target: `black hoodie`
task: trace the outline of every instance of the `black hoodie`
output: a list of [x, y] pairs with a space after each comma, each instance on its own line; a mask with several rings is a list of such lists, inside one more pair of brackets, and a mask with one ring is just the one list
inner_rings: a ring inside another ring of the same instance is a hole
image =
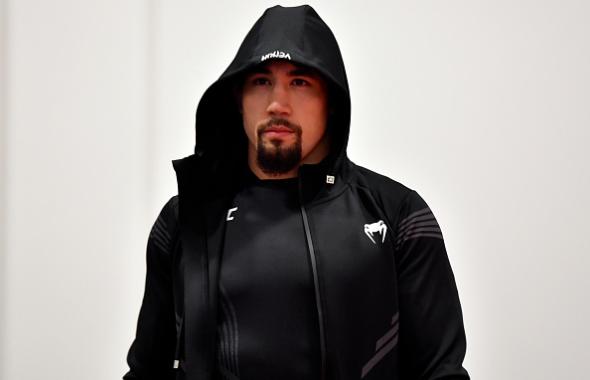
[[350, 122], [350, 95], [343, 61], [334, 35], [312, 8], [305, 5], [297, 7], [274, 7], [267, 9], [250, 30], [229, 67], [206, 91], [197, 107], [195, 154], [173, 161], [178, 181], [178, 194], [167, 202], [154, 224], [148, 241], [146, 286], [135, 338], [127, 357], [130, 368], [124, 379], [177, 379], [207, 380], [215, 378], [218, 310], [218, 284], [226, 218], [241, 170], [247, 159], [247, 142], [231, 86], [248, 70], [266, 59], [287, 59], [316, 69], [328, 80], [330, 103], [335, 111], [328, 120], [328, 129], [332, 136], [330, 153], [320, 164], [301, 164], [298, 174], [300, 212], [313, 276], [321, 355], [321, 380], [376, 379], [382, 380], [448, 379], [465, 380], [470, 378], [462, 365], [466, 347], [461, 308], [455, 283], [440, 228], [430, 208], [418, 193], [402, 184], [351, 162], [346, 153]]

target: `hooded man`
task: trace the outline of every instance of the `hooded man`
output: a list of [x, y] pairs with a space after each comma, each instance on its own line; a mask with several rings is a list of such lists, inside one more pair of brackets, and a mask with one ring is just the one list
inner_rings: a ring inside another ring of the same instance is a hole
[[350, 120], [350, 95], [342, 57], [333, 32], [309, 5], [294, 7], [277, 6], [267, 9], [250, 30], [229, 67], [207, 90], [197, 106], [195, 154], [172, 162], [178, 179], [178, 193], [166, 203], [152, 228], [148, 241], [145, 292], [138, 320], [137, 333], [127, 358], [130, 369], [123, 379], [324, 379], [401, 379], [469, 379], [462, 365], [466, 347], [461, 307], [440, 228], [428, 205], [414, 190], [351, 162], [346, 153]]

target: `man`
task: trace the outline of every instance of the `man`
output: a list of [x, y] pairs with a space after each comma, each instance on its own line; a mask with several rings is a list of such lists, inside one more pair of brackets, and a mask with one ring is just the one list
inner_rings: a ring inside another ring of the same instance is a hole
[[246, 36], [233, 61], [219, 79], [208, 88], [197, 106], [195, 154], [172, 162], [177, 174], [179, 194], [168, 201], [154, 224], [148, 242], [145, 292], [134, 341], [127, 356], [130, 370], [123, 379], [469, 379], [462, 363], [465, 352], [465, 337], [459, 299], [439, 226], [426, 203], [413, 189], [352, 163], [346, 155], [350, 118], [350, 95], [341, 54], [332, 32], [311, 7], [274, 7], [267, 9]]

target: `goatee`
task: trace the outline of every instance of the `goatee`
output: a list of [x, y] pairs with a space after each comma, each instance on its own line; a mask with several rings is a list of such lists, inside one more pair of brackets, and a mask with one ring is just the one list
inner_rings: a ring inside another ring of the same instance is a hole
[[[272, 176], [278, 176], [287, 173], [296, 167], [299, 163], [301, 159], [301, 127], [286, 120], [281, 118], [274, 118], [262, 125], [258, 129], [257, 156], [257, 163], [261, 170], [266, 174]], [[265, 130], [274, 125], [281, 125], [289, 128], [294, 132], [295, 142], [287, 142], [279, 138], [273, 138], [266, 142], [264, 140], [263, 134]]]

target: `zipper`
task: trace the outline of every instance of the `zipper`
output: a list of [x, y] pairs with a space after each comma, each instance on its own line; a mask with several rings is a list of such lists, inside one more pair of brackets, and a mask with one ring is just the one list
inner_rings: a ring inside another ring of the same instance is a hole
[[303, 200], [302, 181], [300, 175], [298, 183], [299, 197], [300, 208], [302, 216], [309, 254], [312, 267], [315, 295], [317, 313], [318, 313], [320, 339], [321, 361], [321, 375], [320, 379], [325, 380], [326, 378], [326, 343], [324, 327], [324, 317], [318, 276], [316, 256], [311, 236], [307, 214]]
[[173, 364], [173, 369], [178, 369], [180, 366], [180, 355], [181, 345], [183, 337], [184, 327], [184, 311], [180, 322], [179, 332], [178, 330], [177, 335], [177, 336], [175, 348], [175, 352]]

